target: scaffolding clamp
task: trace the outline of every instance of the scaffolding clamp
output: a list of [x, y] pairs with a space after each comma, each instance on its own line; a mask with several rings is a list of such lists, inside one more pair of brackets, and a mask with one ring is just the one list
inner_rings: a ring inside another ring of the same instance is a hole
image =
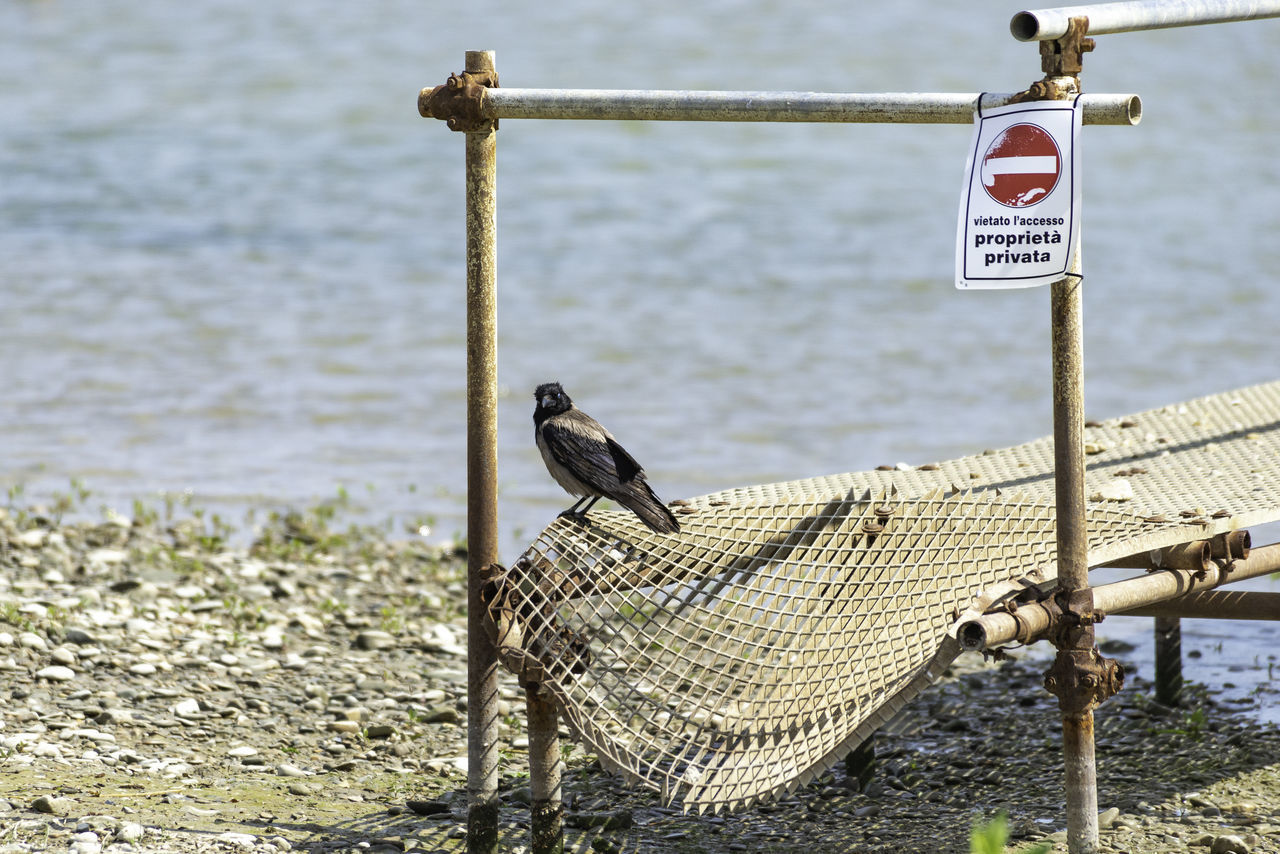
[[1058, 698], [1060, 709], [1064, 715], [1078, 717], [1091, 712], [1116, 693], [1123, 687], [1125, 672], [1123, 665], [1115, 660], [1102, 656], [1094, 646], [1088, 649], [1060, 649], [1052, 666], [1045, 674], [1044, 687]]
[[1040, 41], [1041, 64], [1045, 77], [1010, 99], [1010, 103], [1047, 100], [1065, 100], [1080, 93], [1079, 75], [1082, 71], [1084, 54], [1095, 49], [1095, 39], [1085, 37], [1088, 27], [1088, 18], [1084, 16], [1070, 17], [1067, 32], [1058, 39]]
[[1040, 41], [1042, 69], [1048, 77], [1077, 76], [1082, 72], [1083, 54], [1091, 51], [1096, 47], [1094, 39], [1085, 37], [1088, 27], [1088, 18], [1084, 16], [1070, 18], [1067, 32], [1058, 39]]
[[451, 74], [445, 83], [430, 89], [422, 89], [419, 96], [419, 111], [422, 116], [444, 120], [451, 130], [468, 133], [483, 132], [498, 128], [498, 120], [484, 117], [482, 110], [486, 89], [499, 86], [497, 72], [464, 72]]
[[1060, 593], [1055, 598], [1061, 610], [1057, 624], [1052, 627], [1052, 640], [1059, 649], [1053, 664], [1045, 674], [1043, 687], [1058, 698], [1060, 710], [1066, 716], [1079, 717], [1091, 712], [1123, 687], [1125, 670], [1119, 662], [1101, 655], [1094, 643], [1093, 625], [1104, 618], [1105, 614], [1093, 608], [1093, 589], [1086, 587], [1066, 594]]

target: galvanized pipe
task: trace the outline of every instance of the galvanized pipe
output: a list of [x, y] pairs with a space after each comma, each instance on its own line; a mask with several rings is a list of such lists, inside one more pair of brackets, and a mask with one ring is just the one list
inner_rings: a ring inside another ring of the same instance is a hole
[[1065, 35], [1070, 17], [1086, 16], [1089, 20], [1088, 35], [1092, 35], [1239, 21], [1280, 16], [1280, 0], [1132, 0], [1128, 2], [1117, 2], [1017, 12], [1010, 20], [1010, 30], [1013, 36], [1021, 41], [1058, 39]]
[[1077, 715], [1063, 715], [1063, 745], [1065, 780], [1067, 797], [1068, 849], [1071, 854], [1093, 854], [1097, 851], [1098, 833], [1094, 717], [1092, 711]]
[[[496, 130], [491, 126], [465, 135], [467, 336], [467, 527], [468, 549], [468, 808], [467, 847], [470, 854], [496, 854], [498, 847], [498, 652], [483, 624], [482, 575], [497, 560], [496, 271]], [[495, 72], [493, 51], [467, 51], [464, 68], [471, 73]]]
[[564, 851], [561, 781], [562, 776], [558, 734], [558, 716], [555, 704], [550, 694], [539, 685], [531, 685], [526, 688], [526, 705], [528, 721], [530, 778], [532, 799], [531, 808], [531, 854], [560, 854]]
[[1212, 558], [1235, 560], [1248, 558], [1251, 547], [1251, 535], [1247, 529], [1237, 529], [1214, 537], [1210, 540], [1202, 540], [1179, 544], [1170, 547], [1128, 556], [1106, 563], [1105, 567], [1134, 568], [1148, 570], [1168, 568], [1179, 569], [1206, 570], [1210, 567]]
[[1175, 616], [1157, 616], [1154, 622], [1154, 652], [1156, 700], [1163, 705], [1173, 707], [1180, 705], [1183, 685], [1181, 645], [1181, 620]]
[[1080, 258], [1078, 253], [1071, 266], [1072, 275], [1051, 285], [1051, 334], [1056, 510], [1056, 532], [1059, 586], [1066, 592], [1089, 587], [1086, 518], [1084, 432], [1082, 294]]
[[[658, 121], [786, 122], [971, 124], [980, 99], [984, 110], [1008, 104], [1013, 93], [872, 93], [868, 94], [793, 92], [496, 88], [485, 90], [480, 107], [481, 116], [492, 119], [650, 120]], [[1134, 94], [1085, 94], [1081, 100], [1084, 124], [1137, 125], [1142, 117], [1142, 100]]]
[[[1280, 543], [1250, 550], [1249, 557], [1224, 564], [1215, 563], [1204, 573], [1186, 569], [1163, 569], [1140, 576], [1093, 587], [1094, 609], [1107, 613], [1130, 613], [1135, 609], [1216, 587], [1222, 584], [1244, 580], [1280, 571]], [[979, 651], [1019, 640], [1029, 642], [1041, 639], [1054, 620], [1051, 610], [1041, 603], [1029, 603], [1009, 612], [990, 613], [968, 621], [958, 627], [957, 635], [963, 649]]]
[[1159, 603], [1132, 608], [1121, 612], [1127, 616], [1154, 616], [1159, 627], [1161, 620], [1202, 619], [1280, 621], [1280, 593], [1267, 591], [1235, 591], [1220, 589], [1189, 594]]
[[[1072, 602], [1071, 592], [1089, 588], [1087, 530], [1085, 496], [1082, 286], [1079, 252], [1072, 262], [1069, 276], [1050, 285], [1057, 558], [1059, 586]], [[1068, 848], [1071, 854], [1091, 854], [1096, 851], [1098, 836], [1096, 770], [1093, 710], [1067, 711], [1074, 698], [1058, 691], [1062, 715]], [[1059, 647], [1058, 664], [1075, 661], [1074, 652], [1094, 650], [1094, 628], [1086, 624], [1054, 638]]]

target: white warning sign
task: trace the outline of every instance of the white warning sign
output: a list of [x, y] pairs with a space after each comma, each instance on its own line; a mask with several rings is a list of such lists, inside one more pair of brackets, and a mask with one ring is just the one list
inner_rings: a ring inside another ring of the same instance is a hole
[[968, 156], [957, 231], [956, 284], [960, 289], [1032, 287], [1064, 279], [1079, 248], [1080, 180], [1077, 143], [1081, 121], [1077, 98], [1073, 101], [1035, 101], [976, 111], [974, 140]]

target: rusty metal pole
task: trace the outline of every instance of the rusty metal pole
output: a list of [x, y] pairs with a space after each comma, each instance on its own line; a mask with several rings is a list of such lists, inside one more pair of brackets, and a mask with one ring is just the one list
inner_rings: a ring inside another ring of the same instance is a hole
[[1174, 707], [1179, 706], [1183, 687], [1180, 618], [1173, 616], [1157, 616], [1154, 620], [1154, 646], [1156, 701], [1166, 706]]
[[1082, 280], [1079, 276], [1080, 262], [1078, 254], [1072, 265], [1072, 276], [1051, 284], [1051, 317], [1056, 518], [1059, 589], [1069, 591], [1089, 587], [1085, 491], [1082, 313]]
[[[467, 316], [468, 636], [468, 798], [467, 847], [469, 854], [496, 854], [498, 847], [498, 664], [496, 648], [483, 625], [482, 573], [497, 560], [496, 343], [496, 124], [488, 120], [465, 132]], [[497, 82], [493, 51], [467, 51], [465, 57], [465, 73]]]
[[558, 716], [554, 700], [540, 684], [528, 684], [526, 688], [526, 703], [528, 723], [530, 779], [532, 796], [531, 811], [531, 854], [562, 854], [564, 849], [563, 830], [563, 810], [561, 794], [561, 761], [559, 751]]
[[[1063, 730], [1068, 846], [1069, 854], [1094, 854], [1098, 848], [1098, 821], [1093, 708], [1117, 690], [1123, 679], [1123, 670], [1100, 656], [1095, 645], [1093, 596], [1089, 583], [1085, 487], [1082, 286], [1080, 256], [1078, 252], [1067, 277], [1050, 285], [1056, 518], [1059, 601], [1066, 618], [1053, 640], [1059, 651], [1045, 678], [1045, 687], [1058, 697]], [[1062, 39], [1041, 43], [1041, 60], [1045, 78], [1028, 90], [1032, 98], [1062, 99], [1078, 95], [1083, 54], [1093, 49], [1093, 41], [1084, 37], [1089, 25], [1087, 18], [1076, 17]]]
[[[1067, 601], [1078, 605], [1070, 610], [1093, 610], [1089, 590], [1084, 478], [1082, 300], [1082, 279], [1071, 277], [1051, 284], [1056, 513], [1059, 589]], [[1068, 835], [1068, 847], [1071, 854], [1091, 854], [1097, 850], [1098, 835], [1094, 722], [1092, 710], [1070, 701], [1066, 694], [1077, 686], [1077, 679], [1060, 674], [1076, 667], [1081, 654], [1095, 650], [1094, 626], [1087, 621], [1054, 641], [1059, 645], [1058, 658], [1046, 682], [1059, 696], [1062, 715]], [[1073, 271], [1079, 272], [1078, 258]]]

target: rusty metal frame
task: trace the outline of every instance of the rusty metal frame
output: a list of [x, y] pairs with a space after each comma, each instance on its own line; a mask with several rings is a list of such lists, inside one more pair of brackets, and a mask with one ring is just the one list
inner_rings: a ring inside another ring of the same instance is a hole
[[476, 90], [498, 85], [493, 51], [468, 51], [465, 55], [465, 71], [439, 88], [442, 100], [460, 113], [449, 118], [449, 128], [465, 134], [466, 227], [467, 425], [468, 653], [468, 785], [467, 845], [469, 854], [496, 854], [498, 847], [498, 662], [496, 646], [484, 626], [483, 590], [487, 571], [497, 558], [497, 534], [496, 233], [496, 121], [475, 118], [467, 110], [476, 100]]
[[[503, 118], [564, 120], [865, 123], [970, 124], [977, 108], [986, 110], [1012, 103], [1019, 93], [850, 93], [690, 90], [629, 90], [468, 87], [466, 74], [453, 76], [445, 84], [420, 91], [418, 104], [420, 115], [460, 125], [472, 121]], [[1130, 126], [1140, 123], [1143, 108], [1139, 97], [1132, 94], [1086, 94], [1081, 101], [1083, 124]]]
[[489, 88], [499, 86], [497, 72], [491, 67], [478, 66], [476, 71], [467, 70], [459, 74], [451, 74], [445, 83], [428, 90], [423, 88], [419, 96], [419, 113], [424, 117], [433, 117], [445, 120], [449, 129], [460, 132], [477, 132], [498, 129], [497, 118], [484, 116], [483, 109], [485, 95]]
[[[831, 95], [819, 93], [768, 93], [499, 89], [493, 51], [467, 51], [464, 71], [419, 94], [419, 114], [444, 120], [450, 129], [466, 134], [467, 223], [468, 561], [468, 852], [497, 852], [497, 650], [484, 621], [490, 619], [485, 589], [496, 562], [496, 137], [499, 117], [622, 120], [968, 123], [976, 107], [1026, 100], [1067, 98], [1077, 95], [1083, 54], [1093, 49], [1087, 16], [1070, 16], [1060, 32], [1020, 35], [1017, 15], [1011, 25], [1018, 38], [1040, 38], [1044, 79], [1013, 95]], [[1059, 572], [1059, 590], [1055, 596], [971, 621], [960, 633], [962, 642], [979, 625], [983, 644], [992, 644], [1011, 623], [1010, 640], [1050, 636], [1060, 650], [1045, 686], [1059, 697], [1063, 720], [1067, 778], [1068, 844], [1072, 854], [1097, 850], [1097, 825], [1092, 710], [1123, 684], [1123, 670], [1096, 653], [1093, 625], [1104, 617], [1114, 585], [1089, 586], [1084, 514], [1082, 284], [1078, 259], [1071, 275], [1050, 286]], [[522, 675], [529, 711], [534, 788], [535, 850], [551, 851], [561, 844], [556, 707], [537, 682], [539, 664], [532, 661]], [[1163, 552], [1154, 559], [1163, 566], [1150, 576], [1181, 591], [1179, 614], [1223, 609], [1223, 601], [1197, 592], [1247, 575], [1276, 553], [1262, 549], [1254, 559], [1232, 553], [1228, 545], [1216, 557], [1211, 546]], [[1138, 124], [1142, 102], [1134, 95], [1080, 96], [1085, 123]], [[1127, 4], [1105, 4], [1088, 9], [1106, 10]], [[1222, 17], [1181, 23], [1243, 19]], [[1232, 601], [1259, 603], [1248, 595]], [[1132, 605], [1134, 613], [1154, 605]]]
[[[1164, 566], [1140, 576], [1093, 587], [1094, 618], [1099, 621], [1108, 614], [1127, 614], [1156, 607], [1167, 601], [1170, 611], [1179, 609], [1179, 602], [1204, 603], [1204, 598], [1188, 598], [1225, 584], [1280, 572], [1280, 543], [1254, 549], [1244, 548], [1226, 557], [1211, 557], [1212, 542], [1206, 540], [1188, 544], [1188, 549], [1177, 549], [1176, 567], [1165, 560]], [[1063, 619], [1064, 610], [1056, 597], [1050, 596], [1038, 601], [1027, 602], [1004, 608], [961, 623], [957, 628], [957, 636], [963, 649], [973, 651], [991, 649], [1009, 643], [1029, 643], [1050, 637]], [[1200, 607], [1195, 616], [1209, 617]], [[1230, 538], [1239, 543], [1247, 543], [1247, 538]]]

